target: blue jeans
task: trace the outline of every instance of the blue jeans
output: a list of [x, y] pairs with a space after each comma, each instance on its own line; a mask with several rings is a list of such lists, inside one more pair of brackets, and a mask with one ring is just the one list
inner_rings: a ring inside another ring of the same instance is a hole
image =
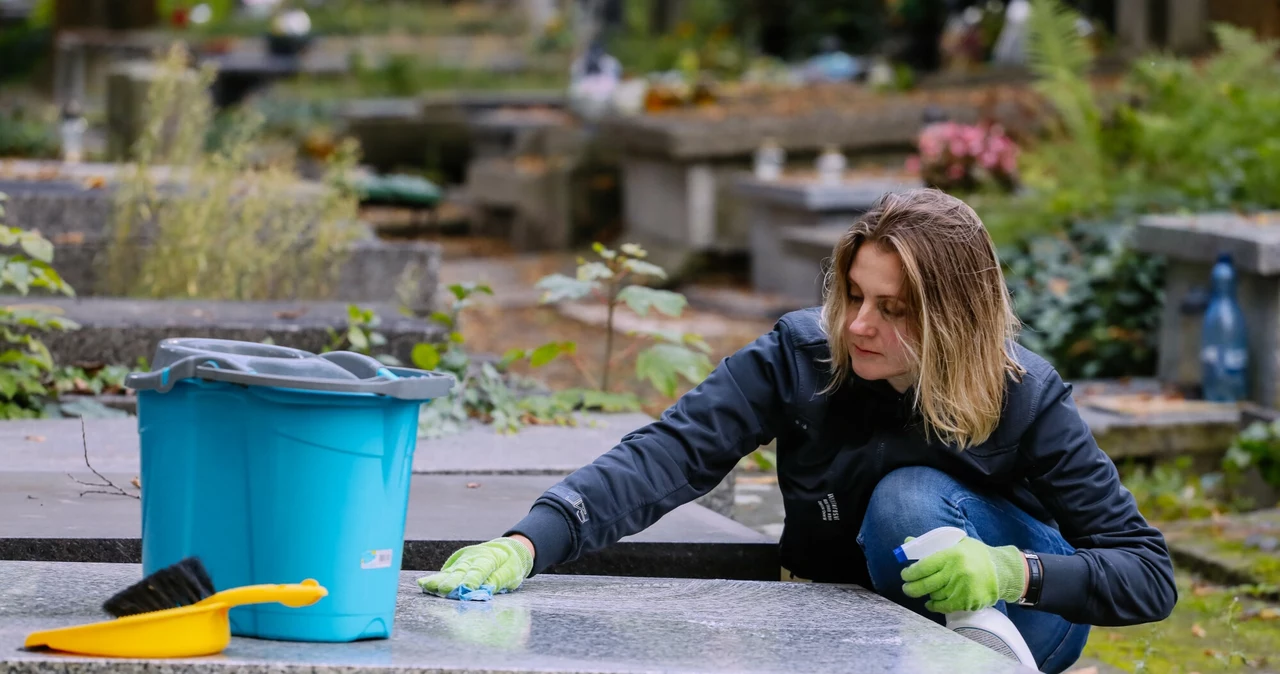
[[[867, 559], [869, 573], [877, 593], [940, 624], [946, 622], [943, 615], [927, 611], [924, 606], [927, 597], [912, 600], [903, 594], [900, 572], [904, 566], [896, 561], [892, 551], [909, 536], [918, 536], [939, 526], [955, 526], [991, 546], [1014, 545], [1020, 549], [1047, 554], [1071, 554], [1075, 551], [1054, 528], [1035, 519], [1000, 496], [969, 488], [941, 471], [926, 467], [908, 467], [895, 470], [881, 480], [874, 491], [857, 540]], [[1080, 657], [1091, 627], [1072, 623], [1057, 615], [1001, 602], [996, 607], [1006, 614], [1018, 629], [1043, 672], [1052, 674], [1063, 671]]]

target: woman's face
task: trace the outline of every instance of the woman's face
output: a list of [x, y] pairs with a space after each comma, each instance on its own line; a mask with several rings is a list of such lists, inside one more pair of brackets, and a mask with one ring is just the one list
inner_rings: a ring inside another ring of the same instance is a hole
[[887, 380], [900, 392], [905, 391], [913, 380], [906, 347], [902, 339], [912, 339], [907, 305], [902, 292], [904, 276], [900, 258], [895, 252], [883, 250], [876, 245], [862, 245], [856, 254], [848, 275], [849, 290], [846, 318], [847, 339], [853, 370], [859, 377], [868, 380]]

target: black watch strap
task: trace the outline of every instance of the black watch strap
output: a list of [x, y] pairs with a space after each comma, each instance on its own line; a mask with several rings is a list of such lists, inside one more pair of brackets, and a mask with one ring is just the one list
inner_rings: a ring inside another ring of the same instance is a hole
[[1035, 606], [1039, 603], [1043, 585], [1043, 566], [1039, 557], [1034, 552], [1022, 551], [1026, 559], [1029, 571], [1029, 579], [1026, 594], [1016, 603], [1021, 606]]

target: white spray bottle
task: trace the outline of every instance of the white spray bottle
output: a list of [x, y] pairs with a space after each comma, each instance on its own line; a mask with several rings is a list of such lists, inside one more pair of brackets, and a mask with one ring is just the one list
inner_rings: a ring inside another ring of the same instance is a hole
[[[962, 611], [945, 614], [947, 628], [1034, 669], [1038, 667], [1027, 645], [1014, 624], [998, 609], [991, 607], [974, 612]], [[945, 526], [936, 528], [894, 549], [894, 555], [900, 563], [922, 559], [934, 553], [950, 547], [967, 537], [966, 531], [955, 527]]]

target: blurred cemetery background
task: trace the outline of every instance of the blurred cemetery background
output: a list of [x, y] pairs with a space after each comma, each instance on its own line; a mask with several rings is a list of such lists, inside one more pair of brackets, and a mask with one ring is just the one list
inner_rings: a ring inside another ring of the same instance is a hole
[[[1182, 601], [1173, 618], [1157, 626], [1095, 630], [1084, 665], [1104, 671], [1280, 671], [1280, 510], [1280, 74], [1276, 61], [1280, 3], [1273, 0], [116, 0], [0, 0], [0, 187], [5, 254], [1, 256], [0, 418], [126, 417], [135, 408], [122, 376], [146, 362], [161, 337], [198, 335], [284, 344], [314, 351], [348, 349], [459, 375], [460, 389], [423, 410], [423, 442], [475, 442], [547, 428], [589, 433], [586, 415], [621, 415], [629, 424], [656, 415], [786, 311], [819, 303], [823, 263], [846, 226], [884, 192], [931, 184], [968, 200], [997, 239], [1029, 347], [1050, 359], [1075, 386], [1076, 401], [1148, 516], [1166, 531], [1179, 561]], [[1214, 262], [1230, 252], [1248, 337], [1248, 388], [1238, 400], [1207, 400], [1200, 356]], [[782, 525], [771, 447], [760, 448], [704, 503], [775, 539]], [[627, 429], [598, 437], [598, 454]]]

